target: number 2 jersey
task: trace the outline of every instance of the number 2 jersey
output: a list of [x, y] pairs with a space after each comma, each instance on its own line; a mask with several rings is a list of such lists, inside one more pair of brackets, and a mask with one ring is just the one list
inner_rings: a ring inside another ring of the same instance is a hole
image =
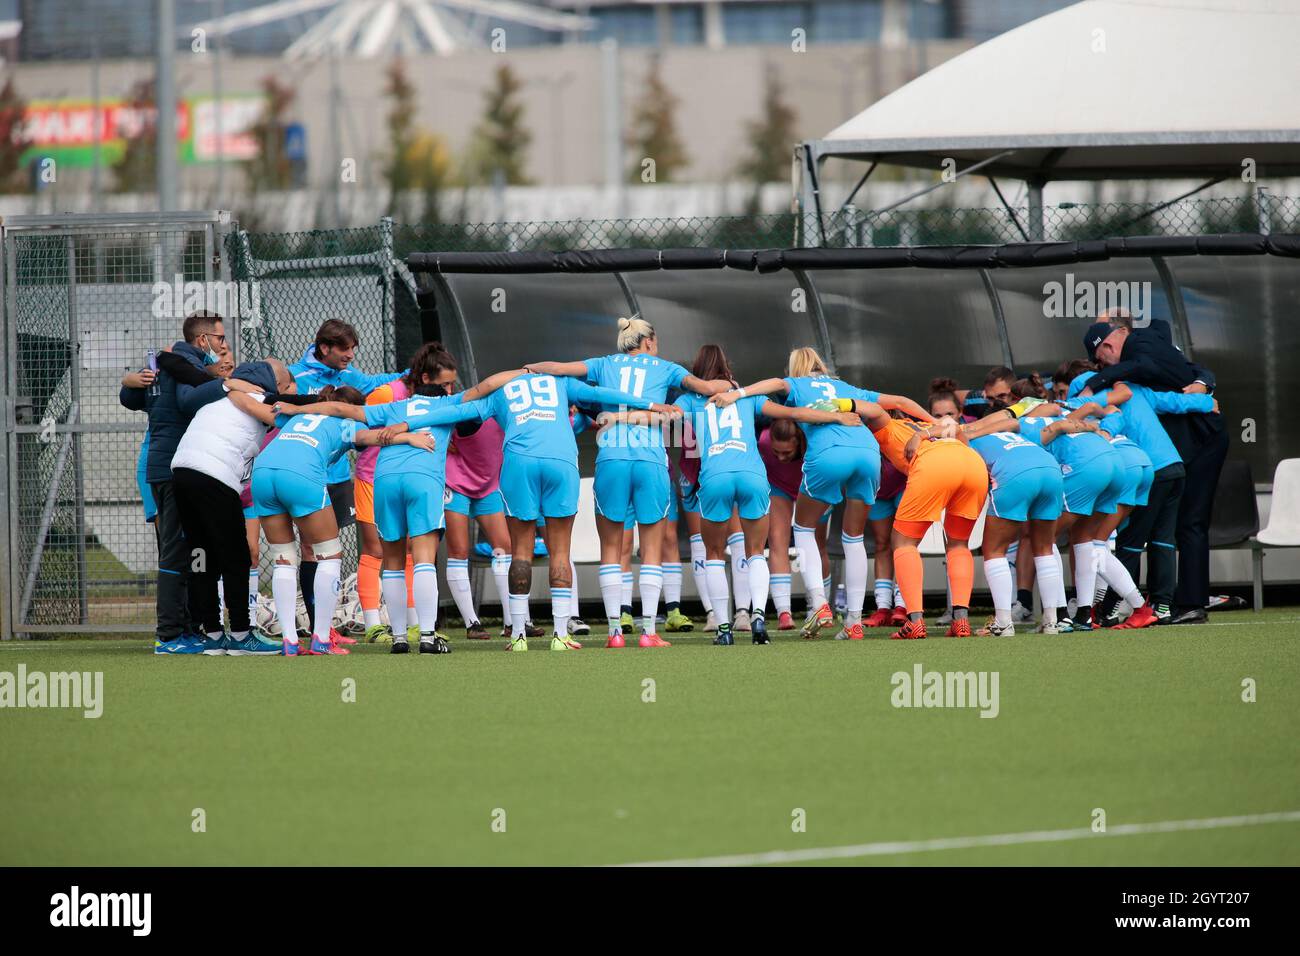
[[445, 462], [454, 425], [462, 421], [481, 421], [491, 416], [488, 400], [464, 402], [463, 393], [449, 396], [415, 396], [401, 401], [365, 407], [366, 422], [370, 427], [379, 428], [406, 422], [410, 432], [431, 432], [437, 444], [433, 452], [405, 444], [396, 444], [383, 447], [377, 459], [374, 475], [376, 480], [389, 474], [418, 474], [445, 484]]

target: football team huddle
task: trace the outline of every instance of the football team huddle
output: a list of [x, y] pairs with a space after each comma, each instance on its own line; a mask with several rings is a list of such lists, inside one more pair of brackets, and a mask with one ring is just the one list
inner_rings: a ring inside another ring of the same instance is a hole
[[[528, 613], [535, 553], [548, 557], [552, 651], [576, 650], [591, 628], [579, 618], [570, 546], [581, 492], [577, 433], [598, 429], [593, 492], [607, 648], [670, 646], [659, 633], [694, 629], [683, 608], [678, 522], [688, 524], [692, 570], [714, 644], [731, 646], [740, 632], [765, 645], [771, 630], [792, 631], [792, 553], [796, 555], [808, 607], [800, 634], [861, 641], [869, 628], [891, 627], [893, 639], [924, 639], [922, 539], [940, 524], [950, 605], [939, 620], [949, 637], [1009, 636], [1032, 618], [1034, 584], [1041, 599], [1040, 633], [1149, 626], [1169, 619], [1177, 571], [1173, 540], [1182, 478], [1179, 455], [1159, 416], [1218, 413], [1209, 390], [1164, 391], [1099, 375], [1095, 361], [1066, 361], [1048, 383], [997, 367], [976, 390], [936, 378], [925, 403], [843, 382], [812, 347], [791, 351], [784, 375], [740, 386], [720, 345], [703, 345], [689, 369], [662, 357], [654, 328], [642, 318], [618, 319], [615, 353], [579, 361], [535, 361], [461, 389], [456, 360], [439, 342], [424, 343], [401, 374], [366, 375], [352, 365], [359, 336], [346, 321], [327, 321], [300, 361], [288, 367], [274, 359], [230, 366], [219, 316], [201, 313], [186, 320], [185, 341], [159, 357], [159, 371], [126, 376], [122, 404], [149, 411], [152, 444], [164, 425], [183, 423], [166, 463], [145, 449], [143, 491], [157, 498], [160, 567], [158, 653], [344, 655], [356, 640], [333, 628], [342, 568], [341, 526], [359, 524], [358, 593], [366, 641], [386, 641], [394, 652], [448, 653], [452, 647], [438, 629], [437, 551], [446, 540], [445, 579], [471, 639], [490, 639], [475, 609], [469, 575], [471, 518], [500, 594], [507, 650], [520, 652], [546, 633]], [[270, 560], [278, 640], [252, 622], [262, 537]], [[979, 628], [968, 617], [975, 569], [970, 540], [976, 529], [995, 615]], [[163, 594], [170, 564], [198, 547], [209, 557], [202, 570], [186, 575], [189, 595]], [[843, 557], [843, 597], [832, 610], [827, 535], [837, 509]], [[633, 616], [632, 528], [639, 529], [639, 619]], [[1068, 542], [1076, 599], [1067, 603], [1060, 542]], [[162, 520], [165, 506], [177, 516], [181, 545]], [[1148, 554], [1147, 595], [1137, 587], [1142, 553]], [[298, 633], [299, 590], [311, 625]], [[1100, 359], [1110, 339], [1097, 338], [1088, 351]], [[869, 577], [868, 530], [875, 544], [874, 578]], [[874, 612], [864, 612], [869, 580], [874, 582]], [[218, 589], [223, 587], [229, 627], [223, 621]]]

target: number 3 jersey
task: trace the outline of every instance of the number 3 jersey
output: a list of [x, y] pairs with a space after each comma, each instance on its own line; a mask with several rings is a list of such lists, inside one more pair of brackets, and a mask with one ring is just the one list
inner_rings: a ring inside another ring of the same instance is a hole
[[256, 467], [291, 470], [324, 484], [331, 466], [352, 448], [355, 434], [364, 426], [354, 420], [324, 415], [277, 415], [275, 424], [279, 431], [256, 458]]
[[536, 458], [551, 458], [577, 463], [577, 446], [569, 413], [570, 405], [576, 403], [647, 409], [653, 401], [612, 389], [590, 385], [576, 378], [528, 373], [517, 377], [483, 401], [490, 409], [485, 417], [494, 417], [504, 431], [503, 454], [508, 456], [513, 454]]
[[[656, 403], [665, 403], [670, 388], [679, 388], [689, 373], [684, 367], [656, 356], [640, 353], [636, 354], [618, 354], [586, 360], [588, 383]], [[608, 434], [602, 435], [597, 460], [636, 460], [656, 462], [666, 468], [667, 460], [661, 429], [620, 423], [613, 426]], [[618, 411], [617, 407], [606, 404], [607, 410]]]
[[[808, 407], [820, 401], [839, 399], [853, 399], [875, 402], [879, 400], [880, 393], [859, 388], [827, 375], [784, 378], [787, 390], [785, 405], [792, 407]], [[799, 423], [807, 441], [805, 465], [814, 462], [822, 452], [838, 447], [876, 449], [877, 442], [868, 429], [834, 424], [816, 424]]]
[[758, 449], [756, 422], [767, 399], [763, 396], [745, 396], [725, 408], [710, 403], [702, 396], [688, 393], [680, 396], [674, 404], [683, 409], [694, 437], [695, 451], [700, 461], [699, 481], [702, 486], [713, 475], [734, 472], [748, 472], [768, 477]]

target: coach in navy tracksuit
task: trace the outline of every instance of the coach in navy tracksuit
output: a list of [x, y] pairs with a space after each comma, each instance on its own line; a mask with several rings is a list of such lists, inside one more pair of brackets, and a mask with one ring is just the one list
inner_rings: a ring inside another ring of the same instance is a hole
[[[172, 482], [171, 462], [176, 448], [194, 414], [205, 405], [226, 396], [222, 381], [215, 377], [199, 386], [180, 383], [161, 368], [155, 381], [157, 395], [149, 395], [149, 389], [122, 387], [119, 402], [128, 409], [147, 412], [149, 420], [149, 450], [146, 463], [146, 478], [154, 497], [157, 513], [154, 525], [159, 555], [157, 597], [156, 641], [166, 644], [184, 636], [194, 636], [198, 622], [191, 616], [187, 585], [190, 561]], [[171, 351], [201, 371], [216, 362], [226, 349], [222, 318], [214, 313], [196, 312], [185, 319], [182, 340], [174, 345]]]
[[[1174, 597], [1172, 623], [1204, 623], [1209, 595], [1209, 524], [1219, 476], [1227, 454], [1229, 439], [1222, 417], [1215, 412], [1160, 416], [1162, 423], [1183, 460], [1187, 476], [1177, 518], [1178, 582]], [[1189, 361], [1173, 344], [1169, 324], [1155, 320], [1146, 328], [1129, 328], [1129, 319], [1117, 318], [1093, 324], [1085, 334], [1084, 344], [1090, 357], [1103, 367], [1089, 383], [1091, 392], [1099, 392], [1120, 381], [1134, 382], [1156, 390], [1213, 393], [1216, 380], [1210, 371]]]

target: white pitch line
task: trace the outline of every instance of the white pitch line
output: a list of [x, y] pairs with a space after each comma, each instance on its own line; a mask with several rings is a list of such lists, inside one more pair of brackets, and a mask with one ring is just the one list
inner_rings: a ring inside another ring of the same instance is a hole
[[1088, 827], [1069, 829], [865, 844], [786, 851], [782, 850], [760, 853], [623, 864], [617, 865], [640, 867], [727, 867], [793, 863], [985, 847], [1057, 842], [1081, 839], [1232, 828], [1300, 821], [1300, 810], [1251, 815], [1116, 825], [1108, 828], [1104, 833], [1097, 833]]

